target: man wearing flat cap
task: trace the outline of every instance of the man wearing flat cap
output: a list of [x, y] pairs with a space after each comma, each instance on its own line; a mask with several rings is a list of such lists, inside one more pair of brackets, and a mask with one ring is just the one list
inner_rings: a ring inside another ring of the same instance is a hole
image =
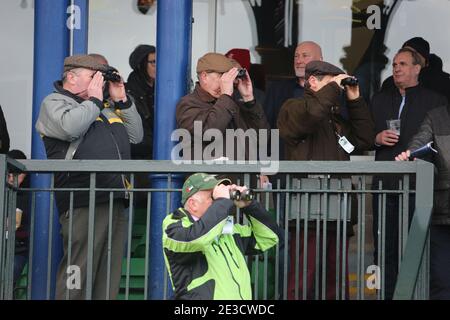
[[[305, 74], [305, 97], [290, 99], [283, 104], [279, 113], [277, 124], [280, 131], [280, 136], [285, 142], [287, 160], [348, 161], [355, 150], [364, 151], [371, 147], [374, 137], [374, 127], [368, 107], [360, 95], [358, 84], [342, 86], [341, 81], [350, 77], [341, 69], [329, 63], [322, 61], [311, 61], [306, 65]], [[307, 293], [306, 299], [314, 299], [316, 287], [322, 288], [323, 284], [315, 283], [315, 277], [317, 272], [314, 253], [316, 249], [316, 227], [313, 222], [309, 222], [307, 250], [307, 284], [303, 283], [303, 267], [300, 266], [298, 275], [299, 283], [296, 283], [295, 265], [296, 261], [303, 262], [303, 244], [300, 244], [300, 253], [299, 260], [295, 259], [297, 250], [295, 232], [291, 232], [291, 238], [289, 245], [291, 259], [288, 283], [288, 299], [301, 298], [304, 286]], [[327, 243], [319, 245], [326, 248], [326, 275], [327, 279], [326, 292], [321, 293], [328, 299], [348, 298], [348, 291], [344, 296], [336, 295], [336, 256], [336, 223], [327, 223]], [[341, 90], [345, 90], [347, 101], [348, 119], [344, 118], [340, 113]], [[318, 181], [326, 177], [307, 177]], [[291, 217], [290, 225], [294, 224], [297, 217]], [[305, 236], [301, 227], [300, 240]], [[297, 286], [299, 295], [294, 294]]]
[[[139, 143], [142, 139], [142, 121], [132, 100], [126, 95], [123, 81], [105, 83], [102, 72], [106, 71], [107, 66], [97, 62], [97, 58], [87, 55], [75, 55], [65, 58], [62, 80], [54, 83], [55, 90], [43, 100], [36, 125], [36, 129], [42, 137], [46, 150], [48, 159], [90, 159], [95, 160], [118, 159], [130, 159], [130, 143]], [[70, 194], [66, 192], [56, 192], [56, 200], [59, 213], [64, 246], [64, 254], [58, 270], [56, 292], [56, 299], [82, 299], [86, 298], [87, 269], [88, 245], [89, 199], [89, 192], [78, 192], [74, 191], [73, 208], [70, 208]], [[105, 299], [108, 285], [110, 289], [109, 296], [112, 300], [117, 296], [121, 273], [121, 265], [125, 241], [126, 219], [124, 213], [125, 192], [114, 192], [112, 224], [111, 261], [111, 270], [107, 270], [108, 248], [109, 192], [97, 191], [95, 195], [95, 219], [93, 247], [94, 251], [92, 265], [92, 299]], [[62, 173], [55, 176], [55, 188], [89, 188], [89, 174]], [[126, 179], [122, 174], [97, 174], [96, 188], [126, 188]], [[68, 268], [73, 265], [80, 267], [81, 287], [73, 289], [66, 288], [67, 278], [72, 272]], [[108, 85], [109, 98], [104, 101], [103, 90]], [[69, 234], [71, 234], [71, 258], [68, 262]], [[69, 231], [69, 220], [73, 230]], [[107, 274], [110, 274], [110, 284], [108, 281]]]
[[[198, 153], [194, 154], [194, 139], [201, 138], [202, 144], [202, 151], [210, 144], [210, 140], [204, 142], [203, 133], [209, 129], [217, 129], [222, 134], [224, 142], [226, 129], [241, 129], [245, 131], [249, 129], [269, 129], [262, 107], [255, 99], [253, 93], [253, 86], [247, 71], [243, 77], [238, 77], [239, 70], [234, 61], [219, 53], [207, 53], [198, 60], [196, 72], [197, 70], [198, 81], [193, 92], [180, 99], [176, 111], [177, 127], [188, 130], [191, 136], [191, 154], [183, 153], [183, 158], [187, 160], [195, 160], [214, 159], [230, 155], [233, 150], [226, 150], [225, 142], [223, 148], [204, 155]], [[236, 137], [235, 144], [234, 156], [228, 160], [258, 160], [249, 158], [249, 147], [244, 145]], [[242, 100], [237, 100], [232, 96], [235, 90], [239, 91]], [[245, 159], [237, 159], [237, 150], [243, 151]], [[251, 147], [256, 147], [256, 142], [252, 142]], [[194, 130], [197, 126], [200, 130]]]
[[[214, 176], [204, 173], [197, 173], [190, 176], [185, 182], [182, 189], [182, 207], [167, 215], [163, 222], [163, 237], [162, 241], [166, 264], [172, 283], [175, 299], [192, 300], [222, 300], [226, 299], [241, 300], [252, 300], [251, 278], [244, 255], [259, 255], [278, 243], [278, 227], [269, 214], [260, 203], [254, 200], [248, 201], [230, 200], [230, 190], [238, 190], [244, 193], [246, 188], [233, 185], [229, 179], [217, 180]], [[238, 206], [251, 222], [247, 225], [235, 224], [231, 211]]]

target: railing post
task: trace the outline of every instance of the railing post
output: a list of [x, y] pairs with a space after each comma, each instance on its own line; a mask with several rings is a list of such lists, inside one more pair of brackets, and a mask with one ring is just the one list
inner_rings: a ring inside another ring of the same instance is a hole
[[[64, 58], [70, 54], [71, 40], [73, 41], [72, 50], [76, 53], [85, 53], [87, 49], [87, 12], [88, 4], [87, 0], [73, 0], [74, 6], [71, 11], [69, 5], [73, 3], [68, 0], [57, 1], [49, 0], [35, 1], [34, 63], [32, 135], [32, 159], [46, 159], [46, 153], [41, 138], [34, 128], [40, 109], [40, 105], [45, 96], [53, 91], [53, 82], [61, 78]], [[49, 228], [50, 197], [48, 193], [41, 192], [36, 194], [36, 213], [34, 231], [34, 240], [33, 261], [31, 266], [32, 280], [32, 286], [31, 295], [32, 299], [50, 299], [54, 295], [56, 271], [62, 252], [62, 242], [59, 235], [59, 229], [58, 214], [54, 214], [53, 227]], [[50, 176], [43, 174], [34, 174], [31, 178], [32, 188], [48, 188], [50, 184]], [[51, 236], [52, 242], [51, 247], [52, 256], [49, 260], [48, 242]], [[51, 281], [51, 293], [46, 290], [48, 281]], [[74, 31], [72, 40], [70, 36], [70, 30]], [[49, 269], [51, 279], [46, 278]], [[49, 229], [54, 230], [50, 236]], [[48, 266], [48, 261], [51, 261], [51, 266]]]
[[[156, 83], [154, 145], [154, 160], [171, 159], [171, 150], [175, 143], [167, 141], [176, 127], [175, 116], [176, 104], [181, 97], [187, 93], [190, 76], [192, 5], [192, 0], [166, 0], [157, 2], [157, 70]], [[165, 268], [162, 247], [162, 222], [167, 213], [167, 195], [163, 192], [152, 194], [150, 234], [150, 241], [148, 298], [153, 299], [165, 299], [167, 282], [164, 281]], [[152, 187], [163, 188], [168, 188], [167, 175], [152, 175]], [[182, 180], [180, 176], [176, 177], [172, 176], [172, 188], [181, 186]], [[180, 197], [174, 194], [171, 198], [172, 209], [179, 205]]]
[[434, 170], [433, 164], [422, 161], [417, 161], [416, 188], [416, 197], [415, 210], [408, 236], [406, 247], [398, 275], [393, 299], [398, 300], [408, 300], [412, 299], [416, 285], [423, 256], [427, 240], [431, 218], [433, 203], [433, 193], [429, 190], [433, 190]]

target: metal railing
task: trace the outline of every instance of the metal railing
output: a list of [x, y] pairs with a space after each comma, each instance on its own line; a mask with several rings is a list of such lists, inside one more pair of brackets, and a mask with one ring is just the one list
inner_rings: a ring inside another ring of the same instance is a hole
[[[398, 238], [399, 270], [394, 299], [427, 299], [429, 276], [428, 231], [432, 207], [433, 165], [422, 161], [401, 163], [364, 161], [352, 162], [279, 162], [279, 174], [272, 179], [272, 189], [254, 188], [258, 199], [279, 224], [285, 241], [261, 256], [246, 257], [251, 273], [254, 299], [385, 299], [386, 244], [392, 239], [386, 237], [386, 214], [397, 215], [399, 228], [393, 236]], [[53, 203], [58, 192], [69, 192], [70, 203], [68, 212], [70, 231], [77, 195], [81, 192], [89, 193], [88, 215], [88, 250], [85, 299], [97, 298], [93, 293], [94, 226], [97, 195], [105, 191], [108, 195], [107, 204], [109, 213], [106, 299], [110, 299], [111, 275], [111, 244], [115, 235], [110, 227], [115, 204], [114, 193], [127, 192], [129, 205], [126, 243], [119, 295], [120, 299], [148, 299], [149, 277], [152, 264], [149, 252], [161, 242], [151, 241], [152, 201], [155, 194], [165, 194], [165, 215], [180, 204], [170, 195], [179, 195], [183, 175], [196, 172], [239, 175], [240, 182], [249, 185], [261, 170], [261, 165], [245, 164], [217, 164], [213, 165], [191, 164], [178, 165], [168, 161], [149, 161], [33, 160], [13, 161], [0, 154], [0, 175], [6, 177], [7, 172], [50, 175], [50, 187], [23, 188], [9, 185], [3, 177], [0, 183], [0, 280], [0, 299], [32, 299], [33, 277], [44, 277], [46, 281], [46, 298], [53, 298], [54, 276], [55, 270], [51, 267], [54, 239], [53, 221], [57, 211]], [[22, 273], [21, 279], [13, 283], [14, 233], [5, 234], [15, 226], [15, 213], [17, 192], [27, 192], [31, 203], [29, 215], [30, 237], [27, 271]], [[36, 270], [35, 260], [37, 215], [48, 215], [47, 270]], [[89, 174], [89, 185], [79, 188], [55, 188], [55, 177], [58, 173], [76, 173]], [[128, 176], [131, 188], [96, 188], [97, 175], [104, 173], [120, 173]], [[144, 173], [160, 174], [167, 179], [167, 188], [134, 188], [135, 176]], [[375, 186], [371, 185], [373, 176], [398, 176], [398, 187], [384, 188], [382, 182]], [[371, 237], [373, 222], [372, 202], [374, 195], [378, 204], [377, 227], [374, 232], [375, 240]], [[36, 211], [36, 202], [44, 200], [43, 194], [47, 194], [49, 213]], [[386, 205], [388, 197], [394, 197], [398, 203], [398, 212], [388, 212]], [[146, 194], [146, 204], [138, 210], [134, 204], [137, 194]], [[171, 288], [164, 287], [164, 298], [170, 298]], [[246, 219], [237, 211], [237, 220], [246, 223]], [[166, 271], [160, 282], [169, 283]], [[410, 215], [415, 201], [415, 212]], [[68, 246], [70, 259], [72, 247]], [[69, 232], [69, 240], [74, 235]]]

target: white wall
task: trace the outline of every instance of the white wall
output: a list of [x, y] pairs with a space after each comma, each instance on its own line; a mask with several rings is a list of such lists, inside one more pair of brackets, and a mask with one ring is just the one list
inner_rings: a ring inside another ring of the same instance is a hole
[[421, 0], [419, 1], [401, 1], [395, 13], [391, 18], [391, 22], [389, 28], [390, 32], [387, 33], [385, 41], [386, 46], [391, 49], [386, 54], [389, 59], [387, 67], [382, 74], [382, 79], [384, 79], [392, 74], [392, 60], [395, 54], [405, 41], [413, 37], [420, 36], [427, 40], [430, 44], [430, 51], [441, 57], [443, 61], [443, 70], [450, 73], [450, 44], [448, 40], [448, 32], [450, 29], [450, 1], [434, 0]]
[[[8, 123], [12, 148], [22, 149], [29, 157], [31, 149], [32, 88], [34, 13], [31, 7], [32, 0], [1, 0], [0, 5], [0, 35], [1, 43], [0, 66], [0, 101]], [[156, 44], [156, 6], [145, 15], [138, 13], [134, 6], [137, 0], [90, 0], [89, 37], [89, 52], [97, 52], [105, 55], [111, 64], [117, 67], [126, 78], [129, 73], [128, 56], [139, 43]], [[431, 51], [439, 55], [444, 61], [444, 70], [450, 71], [450, 44], [445, 37], [446, 31], [450, 29], [450, 1], [436, 0], [418, 0], [416, 1], [402, 1], [394, 16], [386, 37], [386, 45], [391, 49], [386, 53], [390, 59], [405, 40], [415, 36], [422, 36], [430, 42]], [[340, 66], [339, 61], [344, 54], [342, 48], [350, 43], [351, 13], [349, 9], [352, 0], [302, 0], [300, 11], [299, 41], [314, 40], [322, 46], [325, 60]], [[217, 0], [217, 10], [216, 51], [223, 53], [232, 48], [249, 48], [252, 53], [252, 61], [256, 63], [261, 60], [253, 48], [257, 45], [256, 25], [248, 0]], [[197, 59], [213, 47], [210, 41], [211, 27], [210, 7], [214, 0], [194, 0], [193, 5], [194, 22], [192, 40], [192, 75], [195, 80], [195, 68]], [[389, 65], [382, 76], [385, 77], [391, 73]]]
[[0, 38], [1, 42], [0, 67], [0, 104], [6, 117], [11, 143], [11, 149], [20, 149], [29, 157], [31, 153], [31, 132], [32, 110], [32, 86], [33, 52], [34, 10], [31, 6], [31, 0], [26, 1], [28, 6], [22, 8], [20, 5], [21, 1], [8, 0], [0, 2]]
[[299, 18], [300, 22], [299, 31], [299, 42], [304, 41], [313, 41], [318, 43], [322, 48], [324, 60], [342, 68], [342, 65], [339, 60], [344, 56], [344, 52], [342, 48], [349, 45], [351, 41], [351, 21], [352, 17], [350, 9], [352, 2], [351, 0], [301, 0], [299, 8], [300, 14]]

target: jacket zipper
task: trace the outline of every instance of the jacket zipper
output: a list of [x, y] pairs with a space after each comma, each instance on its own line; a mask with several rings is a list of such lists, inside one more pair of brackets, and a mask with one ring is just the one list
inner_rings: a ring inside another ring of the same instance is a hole
[[233, 273], [231, 269], [228, 261], [225, 254], [220, 246], [218, 246], [218, 247], [222, 254], [226, 262], [227, 266], [229, 270], [233, 280], [237, 286], [238, 287], [238, 291], [242, 301], [243, 300], [245, 299], [242, 297], [240, 285], [239, 284], [234, 277]]
[[238, 264], [234, 258], [232, 253], [227, 244], [225, 242], [225, 245], [234, 263], [239, 270], [240, 268]]

